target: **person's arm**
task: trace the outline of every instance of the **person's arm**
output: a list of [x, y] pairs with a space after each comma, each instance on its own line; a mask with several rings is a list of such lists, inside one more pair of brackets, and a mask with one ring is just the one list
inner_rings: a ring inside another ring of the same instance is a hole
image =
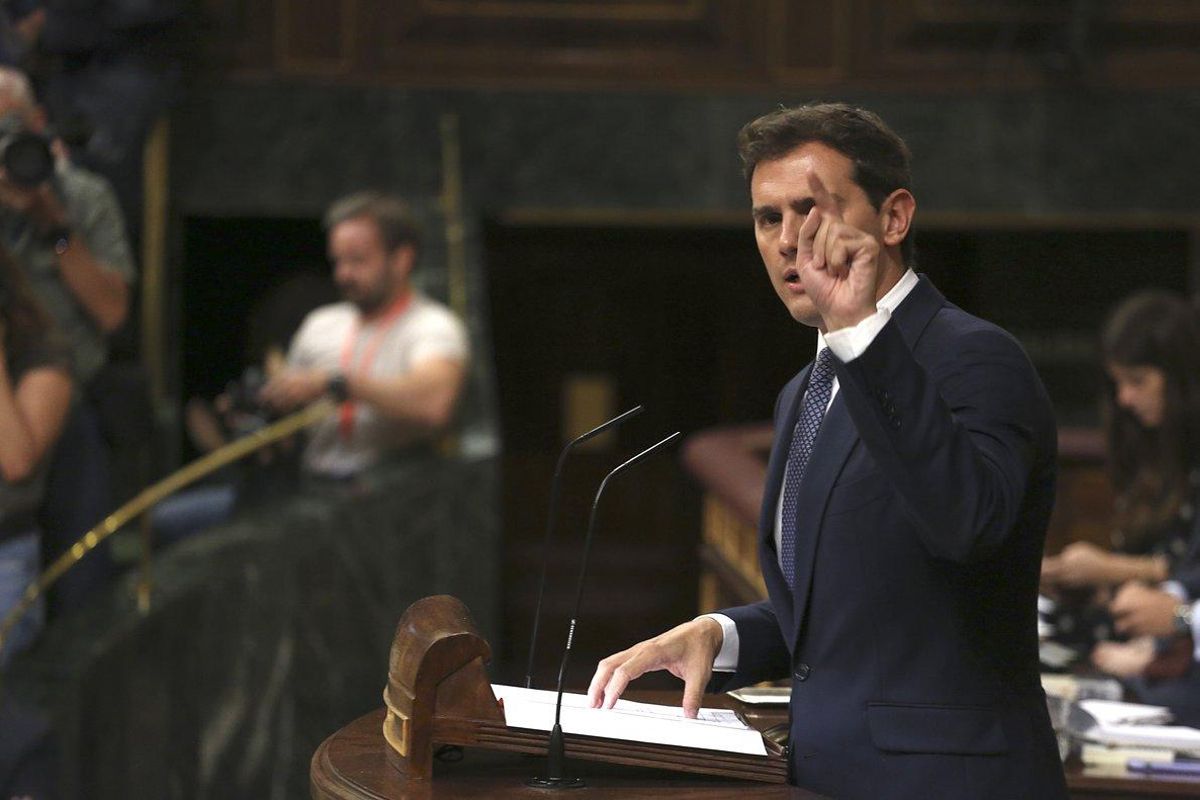
[[1159, 583], [1168, 579], [1168, 563], [1165, 556], [1157, 555], [1142, 556], [1113, 553], [1088, 542], [1074, 542], [1066, 546], [1059, 555], [1044, 558], [1042, 569], [1042, 579], [1044, 583], [1072, 587], [1114, 585], [1132, 581]]
[[399, 422], [407, 423], [426, 430], [437, 431], [449, 423], [462, 388], [465, 374], [465, 365], [460, 359], [436, 358], [421, 362], [405, 375], [394, 378], [382, 378], [369, 375], [348, 375], [346, 385], [349, 398], [369, 404], [382, 415]]
[[1104, 673], [1120, 678], [1127, 679], [1143, 676], [1156, 655], [1154, 638], [1150, 637], [1143, 637], [1126, 642], [1103, 641], [1097, 644], [1091, 654], [1092, 663]]
[[1182, 598], [1176, 593], [1159, 588], [1152, 588], [1136, 582], [1131, 582], [1121, 587], [1109, 606], [1117, 632], [1132, 636], [1169, 636], [1189, 632], [1193, 640], [1193, 659], [1200, 662], [1200, 601]]
[[66, 249], [58, 256], [60, 273], [65, 284], [101, 331], [105, 333], [113, 333], [125, 323], [129, 309], [129, 287], [124, 278], [104, 265], [92, 254], [83, 238], [73, 232], [66, 241]]
[[1114, 626], [1119, 633], [1131, 636], [1167, 636], [1181, 632], [1180, 611], [1184, 608], [1193, 608], [1193, 603], [1183, 600], [1170, 592], [1131, 581], [1120, 588], [1108, 606], [1114, 620]]
[[36, 192], [31, 214], [46, 232], [61, 230], [67, 234], [61, 252], [57, 251], [59, 269], [64, 283], [100, 330], [107, 334], [119, 329], [127, 317], [130, 301], [128, 279], [94, 252], [89, 242], [99, 236], [124, 238], [123, 222], [117, 213], [114, 218], [104, 207], [104, 203], [97, 201], [97, 208], [91, 209], [82, 223], [84, 230], [76, 230], [65, 208], [48, 185], [43, 185]]
[[[686, 717], [696, 717], [705, 691], [724, 691], [787, 675], [789, 662], [788, 651], [769, 601], [728, 609], [713, 615], [704, 615], [602, 660], [598, 665], [588, 690], [591, 707], [611, 708], [621, 696], [631, 681], [648, 672], [664, 669], [684, 681], [683, 709]], [[724, 632], [726, 625], [719, 617], [724, 617], [735, 625], [737, 635], [736, 652], [728, 652]], [[716, 675], [712, 674], [719, 665], [722, 670]]]
[[[427, 430], [436, 430], [448, 423], [461, 390], [465, 374], [465, 365], [459, 359], [433, 358], [421, 362], [400, 377], [384, 378], [366, 375], [346, 375], [347, 399], [368, 403], [384, 416]], [[312, 368], [286, 368], [264, 386], [262, 400], [275, 408], [288, 411], [316, 400], [329, 389], [333, 372]]]
[[6, 483], [18, 483], [29, 478], [33, 474], [51, 446], [56, 441], [69, 407], [71, 394], [71, 380], [65, 368], [51, 366], [37, 367], [26, 372], [15, 386], [9, 373], [3, 347], [0, 347], [0, 474]]

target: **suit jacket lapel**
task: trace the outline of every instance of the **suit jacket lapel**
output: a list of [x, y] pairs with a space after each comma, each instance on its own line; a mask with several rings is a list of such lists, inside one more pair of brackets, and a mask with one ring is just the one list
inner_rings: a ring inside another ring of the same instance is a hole
[[790, 641], [794, 635], [791, 594], [778, 562], [778, 554], [774, 542], [776, 514], [792, 437], [801, 403], [813, 367], [811, 363], [798, 374], [795, 393], [789, 398], [785, 396], [782, 401], [788, 405], [776, 421], [777, 429], [768, 463], [766, 483], [759, 521], [760, 542], [760, 566], [782, 633]]
[[925, 328], [940, 309], [948, 304], [945, 298], [927, 278], [921, 276], [917, 284], [896, 310], [892, 317], [899, 329], [902, 336], [910, 348], [914, 348]]

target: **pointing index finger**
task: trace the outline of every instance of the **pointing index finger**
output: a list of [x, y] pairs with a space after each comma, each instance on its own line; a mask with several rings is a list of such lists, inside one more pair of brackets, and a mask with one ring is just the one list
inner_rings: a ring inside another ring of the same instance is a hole
[[836, 201], [825, 186], [814, 170], [810, 167], [807, 172], [807, 179], [815, 207], [819, 209], [823, 215], [828, 215], [837, 220], [842, 221], [842, 215]]

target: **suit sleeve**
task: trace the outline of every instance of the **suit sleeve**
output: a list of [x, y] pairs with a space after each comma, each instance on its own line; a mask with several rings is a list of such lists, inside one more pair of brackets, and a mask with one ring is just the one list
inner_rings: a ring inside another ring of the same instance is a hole
[[867, 451], [898, 493], [927, 551], [936, 557], [962, 562], [988, 556], [1002, 544], [1020, 516], [1027, 485], [1040, 449], [1053, 451], [1053, 420], [1041, 383], [1020, 347], [1004, 333], [992, 327], [980, 327], [946, 337], [931, 373], [918, 362], [893, 321], [886, 324], [859, 358], [836, 366], [845, 403]]
[[709, 692], [722, 692], [768, 680], [783, 678], [788, 674], [790, 661], [788, 651], [773, 610], [768, 600], [753, 604], [723, 610], [717, 612], [728, 616], [736, 623], [740, 643], [737, 670], [730, 673], [715, 673], [708, 686]]

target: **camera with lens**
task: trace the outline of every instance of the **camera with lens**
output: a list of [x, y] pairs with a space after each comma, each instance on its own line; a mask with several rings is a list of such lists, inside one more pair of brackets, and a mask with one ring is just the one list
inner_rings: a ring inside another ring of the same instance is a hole
[[0, 117], [0, 164], [10, 182], [24, 188], [33, 188], [50, 179], [54, 175], [55, 163], [48, 137], [28, 130], [24, 126], [19, 115], [10, 114]]

